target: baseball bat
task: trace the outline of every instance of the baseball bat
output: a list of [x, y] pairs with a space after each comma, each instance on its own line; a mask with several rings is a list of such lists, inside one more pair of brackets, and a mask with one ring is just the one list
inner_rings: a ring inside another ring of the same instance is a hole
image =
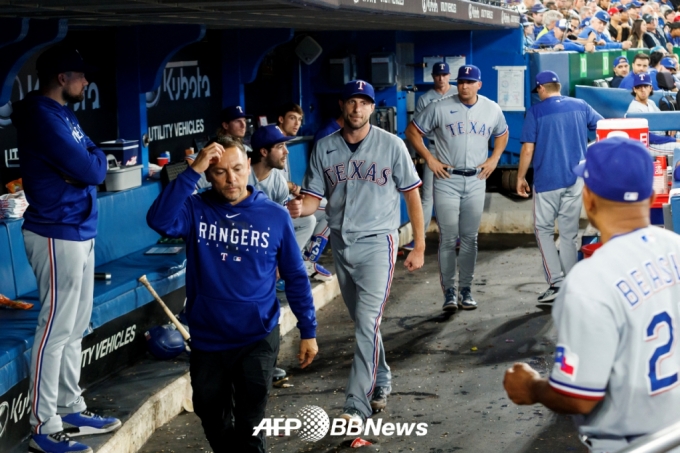
[[146, 275], [142, 275], [138, 280], [145, 286], [155, 299], [161, 306], [164, 311], [169, 318], [172, 323], [176, 326], [178, 331], [182, 334], [183, 338], [188, 342], [190, 342], [190, 335], [184, 327], [175, 316], [156, 292], [147, 280]]

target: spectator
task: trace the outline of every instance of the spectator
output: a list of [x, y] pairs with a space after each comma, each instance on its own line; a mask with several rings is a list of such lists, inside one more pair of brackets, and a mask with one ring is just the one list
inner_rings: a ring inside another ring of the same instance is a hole
[[644, 46], [643, 36], [646, 31], [643, 19], [634, 20], [628, 40], [631, 44], [631, 48], [643, 48]]
[[[641, 52], [636, 54], [633, 60], [632, 67], [632, 71], [623, 79], [619, 85], [619, 88], [628, 90], [632, 90], [634, 82], [635, 81], [634, 76], [644, 73], [647, 74], [649, 69], [649, 64], [650, 56]], [[655, 79], [652, 79], [652, 85], [655, 89], [659, 89]]]
[[543, 22], [544, 26], [542, 30], [536, 35], [536, 40], [539, 40], [543, 36], [550, 31], [554, 29], [556, 22], [563, 18], [562, 14], [557, 11], [549, 10], [543, 16]]
[[678, 63], [676, 59], [669, 56], [662, 58], [661, 64], [666, 70], [672, 74], [674, 82], [676, 89], [680, 87], [680, 79], [677, 75], [677, 65]]
[[533, 45], [535, 41], [534, 27], [533, 23], [526, 19], [524, 15], [521, 24], [523, 28], [524, 32], [524, 50], [526, 51], [533, 50]]
[[613, 41], [619, 42], [623, 42], [627, 40], [630, 35], [630, 27], [627, 20], [624, 22], [622, 19], [622, 15], [618, 8], [610, 8], [609, 12], [610, 18], [610, 23], [608, 29], [611, 37]]
[[671, 40], [670, 42], [675, 46], [680, 46], [680, 21], [676, 22], [675, 22], [668, 24], [669, 31], [669, 35]]
[[614, 42], [602, 34], [610, 19], [608, 14], [604, 11], [598, 11], [591, 20], [591, 25], [585, 28], [579, 35], [578, 42], [582, 44], [593, 43], [599, 48], [608, 49], [621, 49], [626, 50], [632, 46], [628, 41], [622, 43]]
[[542, 4], [538, 3], [532, 7], [530, 11], [531, 15], [531, 19], [534, 24], [534, 33], [535, 37], [542, 30], [543, 22], [543, 15], [547, 10]]
[[635, 0], [629, 4], [628, 9], [629, 16], [631, 20], [636, 20], [640, 18], [640, 9], [643, 5], [636, 0]]
[[677, 14], [676, 13], [672, 8], [665, 5], [660, 9], [662, 10], [663, 24], [661, 20], [660, 21], [660, 25], [662, 28], [673, 22]]
[[594, 43], [587, 43], [585, 46], [581, 44], [572, 41], [566, 38], [565, 34], [568, 29], [568, 23], [566, 19], [562, 19], [557, 22], [553, 29], [542, 36], [535, 42], [533, 47], [536, 49], [544, 49], [548, 48], [554, 51], [564, 50], [582, 52], [593, 52], [595, 48]]
[[599, 9], [603, 11], [607, 11], [610, 9], [611, 1], [612, 0], [598, 0], [597, 3]]
[[553, 11], [558, 11], [558, 9], [556, 3], [553, 1], [546, 1], [545, 4], [545, 6], [548, 10]]
[[576, 33], [577, 35], [579, 30], [580, 32], [580, 17], [577, 15], [572, 13], [569, 17], [570, 27], [570, 31]]
[[[658, 30], [657, 23], [657, 19], [653, 15], [649, 14], [645, 14], [641, 17], [645, 23], [645, 27], [646, 31], [643, 36], [643, 40], [646, 47], [652, 49], [658, 46], [667, 49], [667, 42], [663, 33]], [[671, 50], [672, 52], [672, 45]]]
[[630, 68], [627, 58], [623, 56], [620, 56], [615, 59], [613, 64], [614, 76], [609, 84], [613, 88], [618, 88], [621, 82], [629, 73]]
[[[660, 72], [665, 71], [665, 68], [661, 64], [661, 60], [665, 57], [665, 53], [658, 51], [653, 51], [650, 55], [650, 59], [648, 73], [652, 79], [652, 80], [657, 81], [657, 73]], [[655, 89], [659, 89], [658, 85]]]
[[569, 12], [574, 15], [578, 16], [580, 15], [581, 7], [582, 9], [585, 5], [585, 1], [583, 0], [573, 0], [571, 7]]

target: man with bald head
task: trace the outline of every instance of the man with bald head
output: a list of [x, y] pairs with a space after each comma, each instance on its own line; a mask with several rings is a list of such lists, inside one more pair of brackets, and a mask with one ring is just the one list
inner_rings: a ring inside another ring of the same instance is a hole
[[[186, 277], [187, 317], [192, 337], [190, 369], [195, 411], [201, 420], [207, 439], [215, 453], [234, 452], [263, 453], [267, 450], [264, 432], [254, 436], [254, 429], [263, 419], [279, 345], [279, 322], [280, 308], [275, 289], [277, 266], [286, 284], [286, 296], [297, 319], [301, 338], [298, 359], [302, 368], [310, 364], [317, 352], [315, 311], [309, 281], [295, 237], [290, 215], [284, 207], [272, 201], [260, 191], [247, 184], [251, 170], [249, 160], [241, 143], [233, 140], [222, 140], [223, 144], [213, 143], [201, 150], [192, 165], [167, 186], [149, 210], [147, 218], [148, 225], [164, 237], [183, 238], [187, 245], [187, 273]], [[193, 196], [195, 184], [204, 171], [212, 189]]]
[[680, 239], [675, 233], [650, 225], [650, 210], [653, 197], [653, 163], [648, 151], [639, 141], [616, 137], [600, 141], [589, 148], [585, 160], [574, 168], [575, 175], [584, 178], [583, 204], [590, 223], [600, 231], [603, 245], [592, 257], [577, 264], [567, 276], [552, 313], [558, 333], [554, 364], [549, 378], [543, 378], [526, 363], [517, 363], [505, 373], [504, 386], [510, 399], [520, 405], [542, 404], [558, 413], [582, 415], [577, 419], [580, 437], [592, 453], [620, 451], [636, 438], [662, 430], [680, 419], [680, 388], [677, 384], [680, 367], [680, 355], [674, 353], [677, 320], [680, 316]]

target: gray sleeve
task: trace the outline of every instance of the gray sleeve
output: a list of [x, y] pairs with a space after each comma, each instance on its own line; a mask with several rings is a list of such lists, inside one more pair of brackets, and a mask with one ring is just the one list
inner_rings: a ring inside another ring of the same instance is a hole
[[433, 102], [428, 105], [424, 110], [414, 116], [413, 123], [420, 132], [426, 135], [433, 131], [438, 125], [437, 118], [437, 108], [436, 110], [437, 103]]
[[626, 113], [626, 114], [631, 113], [647, 113], [648, 111], [644, 108], [642, 104], [633, 100], [629, 105], [628, 109]]
[[271, 171], [276, 172], [276, 181], [272, 191], [273, 199], [271, 200], [279, 204], [283, 205], [288, 201], [290, 190], [289, 192], [287, 181], [283, 171], [275, 169]]
[[322, 163], [320, 157], [320, 149], [324, 144], [328, 142], [328, 137], [324, 137], [315, 144], [310, 156], [310, 162], [303, 181], [301, 192], [320, 199], [324, 197], [325, 193], [325, 183]]
[[397, 188], [401, 192], [407, 192], [420, 186], [422, 182], [419, 177], [410, 155], [404, 142], [399, 138], [398, 148], [393, 165], [393, 174], [392, 176]]
[[493, 133], [494, 137], [499, 137], [505, 134], [508, 130], [508, 126], [504, 115], [500, 107], [497, 103], [493, 103], [496, 109], [497, 113], [497, 121], [492, 133]]
[[417, 114], [421, 112], [426, 106], [426, 94], [423, 94], [423, 95], [419, 97], [415, 110], [415, 114]]

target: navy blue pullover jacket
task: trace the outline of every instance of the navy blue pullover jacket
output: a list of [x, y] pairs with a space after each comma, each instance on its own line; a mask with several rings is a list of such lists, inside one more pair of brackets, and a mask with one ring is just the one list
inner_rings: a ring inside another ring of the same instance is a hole
[[107, 168], [106, 156], [83, 132], [74, 113], [68, 108], [51, 99], [36, 92], [31, 92], [22, 100], [14, 104], [11, 119], [17, 130], [20, 167], [25, 192], [29, 206], [24, 215], [24, 228], [41, 236], [72, 241], [85, 241], [95, 237], [97, 229], [97, 207], [96, 186], [105, 180]]
[[201, 176], [190, 167], [166, 187], [150, 208], [146, 218], [149, 226], [162, 235], [183, 238], [187, 244], [187, 272], [186, 276], [187, 314], [193, 346], [200, 350], [217, 351], [246, 346], [264, 338], [278, 325], [280, 307], [275, 288], [277, 267], [286, 284], [286, 295], [291, 308], [297, 319], [302, 339], [316, 338], [316, 321], [310, 283], [296, 242], [292, 221], [286, 209], [268, 199], [264, 193], [249, 186], [250, 195], [233, 207], [212, 189], [192, 196], [196, 182]]

